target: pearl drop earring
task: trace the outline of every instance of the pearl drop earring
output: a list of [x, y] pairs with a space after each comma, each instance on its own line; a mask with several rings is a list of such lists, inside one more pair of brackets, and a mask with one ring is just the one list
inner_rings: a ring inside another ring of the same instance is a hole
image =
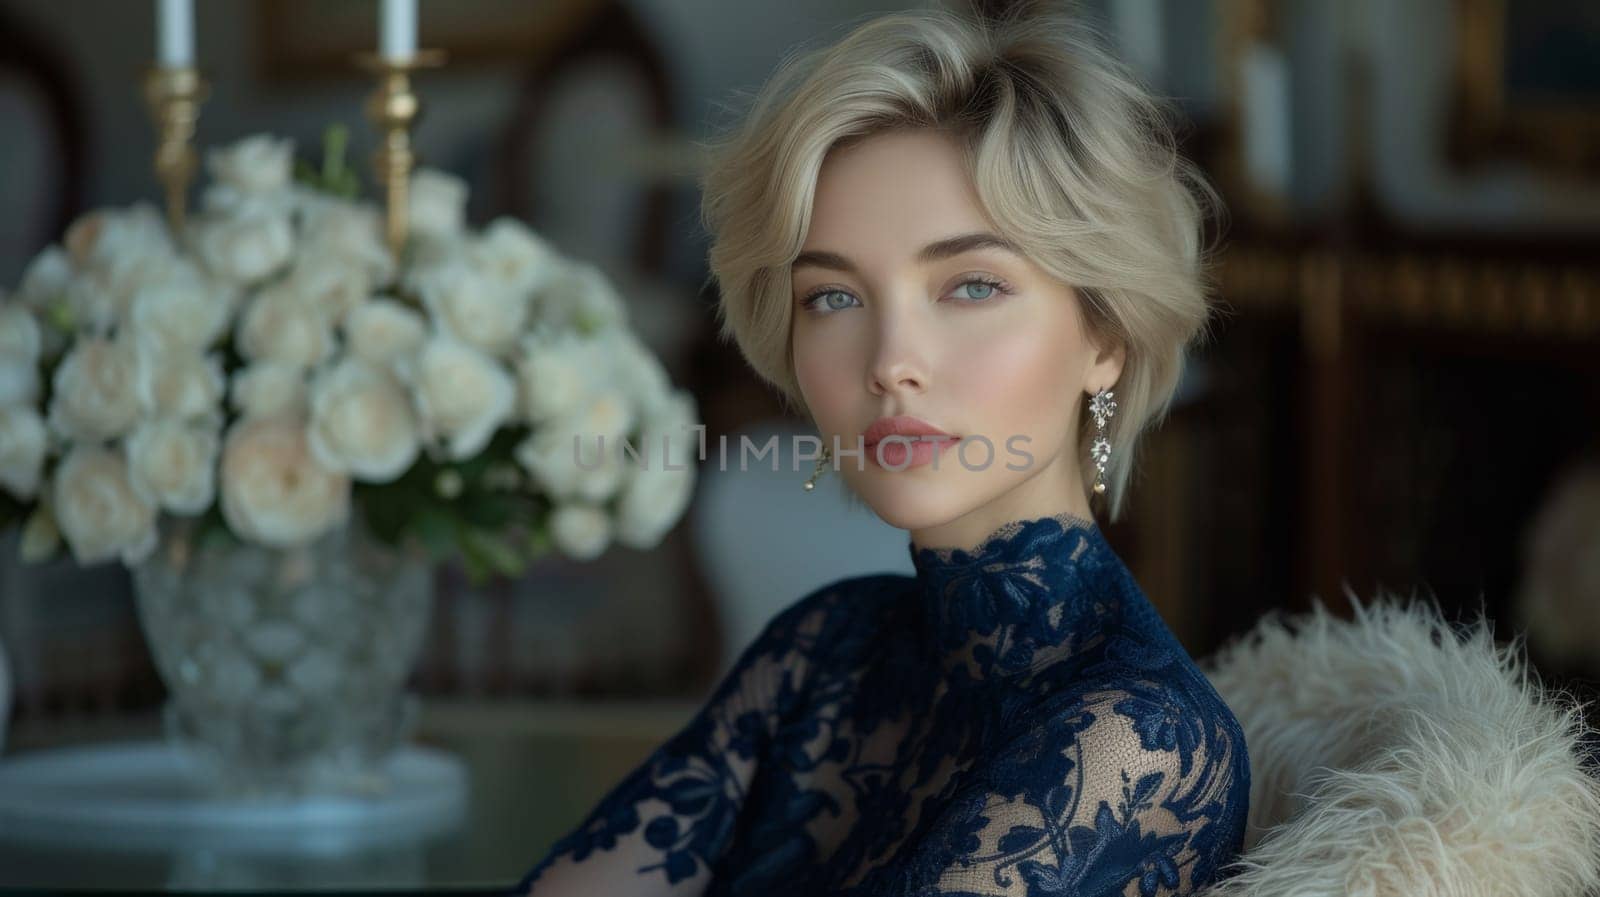
[[1106, 434], [1106, 423], [1114, 414], [1117, 404], [1113, 399], [1114, 393], [1107, 389], [1103, 388], [1091, 399], [1090, 410], [1097, 428], [1097, 439], [1091, 444], [1090, 454], [1096, 468], [1096, 476], [1093, 488], [1094, 493], [1103, 495], [1106, 491], [1104, 476], [1111, 451], [1111, 445]]
[[815, 482], [819, 475], [821, 474], [831, 458], [831, 450], [829, 446], [824, 446], [822, 455], [818, 460], [815, 468], [811, 475], [803, 484], [803, 491], [810, 492], [814, 490]]

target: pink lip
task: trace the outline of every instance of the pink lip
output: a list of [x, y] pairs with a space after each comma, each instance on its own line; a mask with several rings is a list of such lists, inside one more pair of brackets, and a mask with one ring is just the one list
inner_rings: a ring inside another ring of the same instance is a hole
[[869, 451], [884, 438], [891, 435], [915, 438], [928, 435], [949, 437], [952, 439], [959, 438], [916, 417], [908, 415], [899, 415], [891, 417], [883, 417], [874, 421], [863, 434], [864, 444]]
[[[956, 436], [936, 441], [918, 441], [907, 444], [897, 440], [880, 445], [874, 443], [866, 447], [867, 454], [872, 463], [880, 466], [887, 470], [895, 471], [917, 467], [930, 463], [937, 453], [961, 443]], [[880, 465], [878, 455], [880, 448], [882, 452], [882, 461]]]

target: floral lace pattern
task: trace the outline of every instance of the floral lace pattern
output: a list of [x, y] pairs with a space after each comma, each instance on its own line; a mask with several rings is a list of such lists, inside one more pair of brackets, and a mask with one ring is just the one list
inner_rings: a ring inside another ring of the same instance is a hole
[[555, 844], [515, 889], [517, 894], [896, 895], [1160, 895], [1197, 893], [1221, 876], [1242, 847], [1249, 792], [1248, 754], [1238, 722], [1164, 623], [1091, 520], [1061, 515], [1009, 522], [972, 551], [909, 548], [917, 574], [856, 576], [819, 589], [780, 613], [742, 655], [694, 719], [609, 792], [579, 826]]

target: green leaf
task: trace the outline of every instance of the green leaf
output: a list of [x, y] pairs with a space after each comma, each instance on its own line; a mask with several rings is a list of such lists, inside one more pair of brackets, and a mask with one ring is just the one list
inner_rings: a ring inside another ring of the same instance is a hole
[[345, 155], [348, 144], [349, 130], [342, 124], [334, 123], [329, 125], [325, 131], [323, 141], [324, 152], [322, 176], [326, 183], [331, 184], [339, 182], [347, 172], [345, 165]]
[[493, 460], [490, 452], [487, 448], [476, 455], [451, 465], [462, 477], [465, 482], [474, 484], [482, 477]]
[[53, 513], [47, 503], [40, 502], [24, 524], [19, 541], [19, 556], [24, 563], [40, 563], [48, 561], [56, 555], [61, 545], [61, 537]]
[[519, 502], [516, 496], [491, 493], [473, 495], [465, 498], [463, 505], [464, 516], [471, 524], [488, 529], [500, 529], [510, 524], [515, 518]]
[[220, 503], [215, 503], [194, 522], [195, 545], [204, 548], [231, 549], [243, 543], [228, 525], [220, 510]]
[[513, 577], [521, 575], [526, 570], [526, 557], [502, 536], [482, 529], [468, 527], [461, 532], [461, 545], [465, 556], [504, 576]]
[[372, 488], [358, 483], [354, 501], [362, 510], [363, 517], [370, 532], [387, 544], [395, 545], [400, 542], [406, 521], [399, 488]]
[[536, 558], [545, 555], [552, 547], [552, 540], [547, 527], [541, 523], [529, 529], [527, 540], [531, 556]]
[[294, 177], [296, 181], [314, 187], [321, 187], [321, 178], [316, 168], [308, 161], [297, 157], [294, 161]]
[[437, 561], [457, 554], [464, 528], [452, 513], [437, 506], [426, 506], [416, 510], [410, 522], [410, 529]]
[[361, 179], [359, 173], [348, 164], [347, 153], [349, 138], [349, 127], [335, 122], [324, 131], [322, 165], [318, 168], [303, 160], [296, 159], [295, 176], [296, 180], [319, 191], [348, 199], [357, 199], [361, 191]]
[[360, 194], [360, 179], [354, 172], [346, 171], [342, 177], [330, 183], [328, 191], [347, 199], [357, 199]]
[[76, 327], [76, 318], [69, 302], [65, 296], [60, 296], [51, 300], [45, 310], [44, 319], [52, 326], [64, 333], [72, 333]]

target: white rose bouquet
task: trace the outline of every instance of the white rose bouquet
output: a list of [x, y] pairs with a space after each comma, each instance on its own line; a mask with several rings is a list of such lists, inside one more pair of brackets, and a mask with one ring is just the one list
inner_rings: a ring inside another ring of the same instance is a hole
[[574, 558], [593, 559], [614, 542], [641, 549], [655, 545], [683, 513], [692, 490], [696, 406], [628, 327], [625, 304], [596, 266], [563, 256], [517, 220], [502, 218], [477, 233], [464, 227], [465, 184], [441, 171], [418, 171], [411, 194], [411, 237], [402, 259], [394, 259], [383, 241], [381, 210], [355, 197], [356, 179], [343, 162], [343, 131], [331, 128], [321, 169], [294, 168], [292, 142], [262, 134], [207, 155], [211, 181], [183, 234], [173, 235], [152, 205], [97, 210], [83, 217], [29, 265], [17, 290], [0, 298], [0, 527], [21, 521], [25, 559], [48, 559], [63, 541], [79, 563], [143, 561], [157, 545], [161, 514], [201, 518], [213, 531], [271, 547], [301, 546], [346, 523], [354, 508], [374, 534], [396, 545], [413, 539], [439, 558], [460, 558], [472, 575], [516, 574], [551, 546]]

